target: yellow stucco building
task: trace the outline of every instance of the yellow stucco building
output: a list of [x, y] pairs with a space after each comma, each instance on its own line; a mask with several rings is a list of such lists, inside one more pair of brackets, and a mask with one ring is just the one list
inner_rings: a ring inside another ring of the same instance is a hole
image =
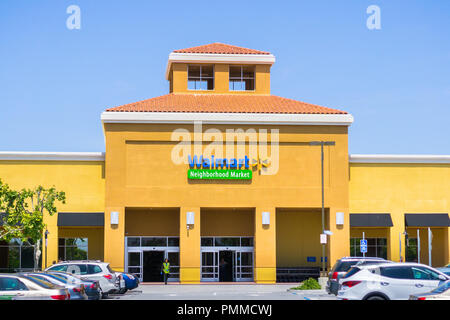
[[[208, 45], [173, 51], [169, 56], [166, 73], [170, 86], [169, 94], [122, 106], [107, 109], [101, 116], [105, 138], [105, 153], [0, 152], [0, 178], [12, 187], [54, 186], [67, 194], [66, 204], [58, 207], [58, 214], [45, 219], [49, 233], [47, 250], [43, 249], [43, 264], [65, 259], [100, 259], [111, 263], [112, 268], [136, 274], [145, 282], [159, 281], [161, 260], [167, 256], [172, 266], [171, 280], [183, 283], [197, 283], [207, 281], [253, 281], [259, 283], [294, 280], [299, 272], [318, 272], [322, 265], [321, 233], [327, 229], [325, 263], [328, 269], [341, 256], [360, 255], [359, 240], [364, 236], [368, 242], [368, 255], [382, 257], [396, 261], [403, 260], [418, 261], [440, 267], [449, 261], [450, 156], [348, 155], [348, 129], [354, 118], [346, 112], [270, 95], [270, 69], [276, 58], [267, 52], [216, 43]], [[0, 243], [0, 269], [26, 268], [26, 250], [19, 244]], [[323, 166], [324, 216], [322, 222], [322, 162]], [[429, 238], [432, 242], [431, 259], [429, 255]], [[323, 147], [323, 163], [320, 142], [328, 142]]]

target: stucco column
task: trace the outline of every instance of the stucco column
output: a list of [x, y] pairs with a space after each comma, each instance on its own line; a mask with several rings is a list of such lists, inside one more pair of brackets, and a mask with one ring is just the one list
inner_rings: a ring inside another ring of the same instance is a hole
[[45, 227], [43, 233], [42, 240], [42, 244], [41, 255], [42, 261], [41, 265], [42, 269], [46, 269], [45, 263], [46, 253], [47, 255], [47, 267], [51, 266], [53, 261], [58, 261], [58, 229], [57, 223], [58, 213], [56, 213], [52, 216], [50, 216], [46, 213], [44, 213], [44, 222], [47, 226], [48, 233], [47, 246], [46, 250], [45, 243]]
[[42, 244], [43, 248], [42, 253], [42, 268], [44, 269], [52, 265], [54, 261], [58, 262], [59, 257], [58, 256], [58, 228], [56, 227], [50, 228], [52, 227], [48, 227], [48, 231], [50, 232], [48, 236], [47, 249], [47, 266], [45, 266], [45, 253], [46, 255], [45, 249], [45, 237], [43, 237], [43, 241]]
[[[403, 212], [392, 212], [391, 214], [393, 225], [390, 229], [390, 233], [388, 246], [388, 250], [390, 253], [389, 257], [391, 261], [398, 262], [400, 261], [400, 247], [399, 234], [405, 231], [405, 220]], [[402, 233], [401, 237], [401, 256], [405, 262], [405, 236]], [[422, 238], [422, 233], [421, 236]]]
[[[125, 228], [125, 211], [124, 207], [106, 207], [104, 217], [105, 215], [104, 234], [104, 261], [110, 263], [112, 269], [119, 271], [124, 271], [124, 262], [125, 248], [124, 244]], [[111, 212], [119, 212], [119, 221], [118, 225], [111, 225]]]
[[450, 228], [446, 228], [444, 236], [444, 244], [445, 264], [449, 264], [450, 262]]
[[[329, 271], [336, 261], [341, 258], [350, 255], [350, 219], [349, 212], [348, 208], [330, 208], [328, 216], [329, 217], [328, 222], [325, 229], [329, 228], [329, 230], [333, 233], [331, 236], [327, 236], [328, 245], [327, 256], [328, 257], [326, 265], [328, 270]], [[336, 225], [336, 212], [344, 212], [344, 225]], [[317, 239], [318, 243], [321, 239]]]
[[[200, 231], [200, 207], [182, 207], [180, 210], [180, 229], [179, 233], [180, 241], [180, 283], [199, 283], [201, 278], [201, 255], [200, 248], [201, 250]], [[187, 227], [186, 220], [187, 212], [194, 212], [194, 225], [190, 225], [188, 230]]]
[[[276, 283], [276, 208], [272, 207], [262, 208], [257, 207], [255, 213], [254, 255], [254, 279], [256, 283]], [[270, 212], [270, 225], [262, 225], [262, 212]]]

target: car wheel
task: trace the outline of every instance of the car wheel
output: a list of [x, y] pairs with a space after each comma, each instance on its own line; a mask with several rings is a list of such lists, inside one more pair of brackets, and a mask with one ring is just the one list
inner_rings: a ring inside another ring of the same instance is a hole
[[108, 293], [103, 293], [105, 292], [101, 291], [100, 292], [101, 299], [106, 299], [108, 297]]
[[386, 300], [385, 298], [381, 296], [375, 295], [376, 296], [372, 296], [366, 299], [367, 300]]

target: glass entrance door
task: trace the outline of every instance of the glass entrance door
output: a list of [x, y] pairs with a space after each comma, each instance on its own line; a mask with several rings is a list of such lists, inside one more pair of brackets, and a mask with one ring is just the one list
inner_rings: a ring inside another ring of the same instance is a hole
[[253, 281], [253, 251], [241, 251], [236, 253], [236, 278], [240, 280], [237, 281]]
[[205, 281], [228, 282], [253, 281], [253, 250], [246, 248], [202, 248], [201, 260], [201, 280]]
[[230, 250], [227, 247], [225, 251], [221, 248], [211, 249], [209, 247], [208, 251], [202, 251], [202, 257], [201, 280], [204, 281], [236, 282], [243, 281], [253, 281], [253, 251], [242, 249]]
[[253, 237], [214, 237], [209, 236], [205, 237], [201, 237], [201, 281], [253, 281], [254, 248]]
[[201, 280], [204, 281], [219, 281], [219, 267], [218, 263], [219, 259], [219, 256], [217, 251], [209, 251], [205, 252], [202, 252], [202, 259], [201, 276]]
[[236, 281], [236, 272], [237, 258], [236, 260], [237, 255], [235, 250], [222, 250], [220, 251], [219, 252], [219, 281], [222, 282], [231, 282]]
[[138, 277], [141, 282], [146, 281], [150, 282], [155, 281], [159, 281], [160, 269], [164, 259], [168, 258], [170, 265], [170, 275], [168, 279], [169, 282], [175, 282], [179, 281], [179, 237], [125, 237], [125, 271]]

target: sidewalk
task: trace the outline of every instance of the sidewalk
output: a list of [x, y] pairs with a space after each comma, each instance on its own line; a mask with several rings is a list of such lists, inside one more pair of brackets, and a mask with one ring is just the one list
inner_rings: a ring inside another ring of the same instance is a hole
[[323, 290], [290, 290], [297, 285], [288, 283], [278, 284], [230, 283], [225, 285], [213, 283], [207, 285], [201, 284], [194, 284], [176, 285], [176, 283], [165, 285], [161, 283], [153, 284], [142, 284], [136, 289], [128, 292], [119, 299], [153, 300], [153, 299], [170, 300], [271, 300], [336, 300], [335, 295], [329, 295]]
[[331, 295], [327, 293], [324, 289], [316, 290], [294, 290], [288, 289], [288, 293], [289, 292], [298, 296], [304, 299], [305, 300], [337, 300], [336, 296], [332, 294]]

